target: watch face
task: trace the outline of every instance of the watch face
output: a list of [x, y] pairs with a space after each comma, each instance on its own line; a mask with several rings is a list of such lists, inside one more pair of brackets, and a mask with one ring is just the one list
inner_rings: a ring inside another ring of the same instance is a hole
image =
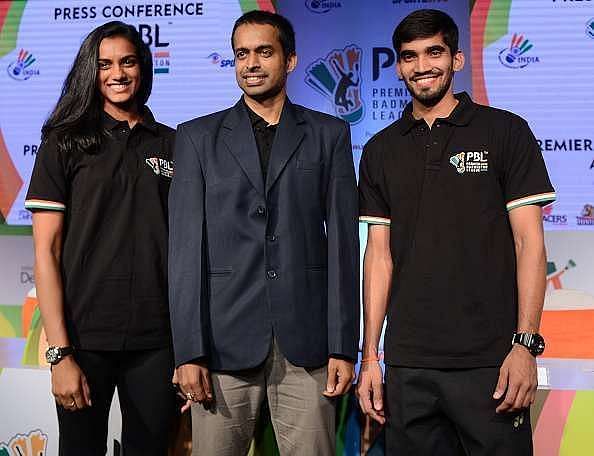
[[60, 351], [59, 347], [49, 347], [46, 352], [46, 360], [49, 364], [53, 364], [57, 362], [59, 359], [60, 355]]
[[531, 350], [532, 352], [535, 356], [540, 355], [544, 352], [545, 346], [545, 342], [543, 337], [538, 334], [534, 334], [532, 343]]

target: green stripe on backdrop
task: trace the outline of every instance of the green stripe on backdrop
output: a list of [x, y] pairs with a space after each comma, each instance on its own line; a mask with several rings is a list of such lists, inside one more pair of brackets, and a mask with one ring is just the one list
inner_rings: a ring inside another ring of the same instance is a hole
[[559, 456], [592, 456], [594, 449], [594, 434], [592, 431], [592, 424], [594, 421], [594, 391], [576, 391], [572, 405], [563, 431], [563, 435], [559, 452]]
[[21, 321], [22, 309], [22, 305], [0, 305], [0, 337], [7, 337], [9, 338], [22, 337], [22, 325]]
[[23, 12], [27, 3], [27, 0], [13, 0], [4, 22], [4, 24], [0, 33], [0, 58], [12, 51], [16, 46], [19, 28]]
[[0, 235], [28, 236], [32, 236], [32, 227], [27, 225], [23, 226], [19, 225], [8, 225], [0, 223]]
[[36, 307], [33, 314], [24, 350], [23, 351], [22, 364], [25, 365], [39, 366], [39, 344], [41, 335], [42, 327], [40, 309]]
[[485, 48], [508, 33], [509, 21], [509, 17], [512, 0], [492, 0], [486, 23], [484, 39], [484, 46]]

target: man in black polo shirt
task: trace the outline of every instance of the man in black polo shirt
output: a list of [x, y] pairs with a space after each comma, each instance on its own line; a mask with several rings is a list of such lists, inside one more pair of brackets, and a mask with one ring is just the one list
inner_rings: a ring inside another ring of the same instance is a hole
[[[360, 167], [360, 219], [370, 224], [364, 263], [364, 294], [365, 324], [362, 367], [358, 387], [362, 409], [379, 423], [387, 420], [387, 453], [403, 455], [468, 454], [527, 455], [532, 449], [528, 408], [534, 399], [537, 382], [535, 356], [542, 352], [544, 342], [538, 332], [545, 291], [545, 256], [540, 206], [555, 198], [538, 146], [526, 122], [515, 114], [474, 104], [466, 93], [453, 95], [452, 76], [464, 66], [464, 56], [458, 48], [458, 29], [451, 18], [438, 10], [419, 10], [406, 17], [395, 30], [393, 40], [398, 57], [397, 68], [413, 99], [400, 119], [373, 137], [366, 145]], [[388, 318], [385, 341], [386, 386], [385, 413], [378, 345], [385, 314]]]

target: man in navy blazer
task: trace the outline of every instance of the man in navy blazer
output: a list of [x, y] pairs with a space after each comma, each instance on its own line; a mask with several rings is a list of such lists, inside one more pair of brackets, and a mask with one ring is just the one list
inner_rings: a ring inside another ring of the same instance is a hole
[[169, 261], [170, 310], [177, 370], [175, 379], [192, 408], [194, 455], [233, 455], [246, 454], [263, 401], [267, 398], [281, 455], [334, 455], [334, 397], [346, 393], [353, 381], [359, 334], [359, 272], [358, 201], [348, 124], [336, 118], [292, 104], [286, 97], [286, 79], [296, 64], [294, 32], [290, 23], [280, 15], [253, 10], [236, 21], [232, 36], [237, 81], [244, 94], [241, 100], [232, 108], [181, 124], [176, 132], [175, 173], [170, 191], [170, 256]]

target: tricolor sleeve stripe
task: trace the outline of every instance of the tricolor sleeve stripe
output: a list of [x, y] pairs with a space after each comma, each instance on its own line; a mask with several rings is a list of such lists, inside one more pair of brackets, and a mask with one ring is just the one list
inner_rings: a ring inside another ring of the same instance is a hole
[[380, 217], [374, 216], [360, 216], [359, 219], [360, 222], [371, 224], [385, 225], [389, 225], [391, 224], [391, 220], [387, 218]]
[[51, 210], [56, 211], [65, 211], [65, 206], [63, 203], [52, 201], [34, 199], [30, 199], [25, 201], [25, 208], [28, 209]]
[[553, 202], [556, 198], [556, 192], [549, 192], [528, 196], [511, 201], [506, 204], [507, 210], [509, 211], [515, 208], [527, 205], [532, 205], [536, 204], [539, 205], [543, 205], [543, 203]]

